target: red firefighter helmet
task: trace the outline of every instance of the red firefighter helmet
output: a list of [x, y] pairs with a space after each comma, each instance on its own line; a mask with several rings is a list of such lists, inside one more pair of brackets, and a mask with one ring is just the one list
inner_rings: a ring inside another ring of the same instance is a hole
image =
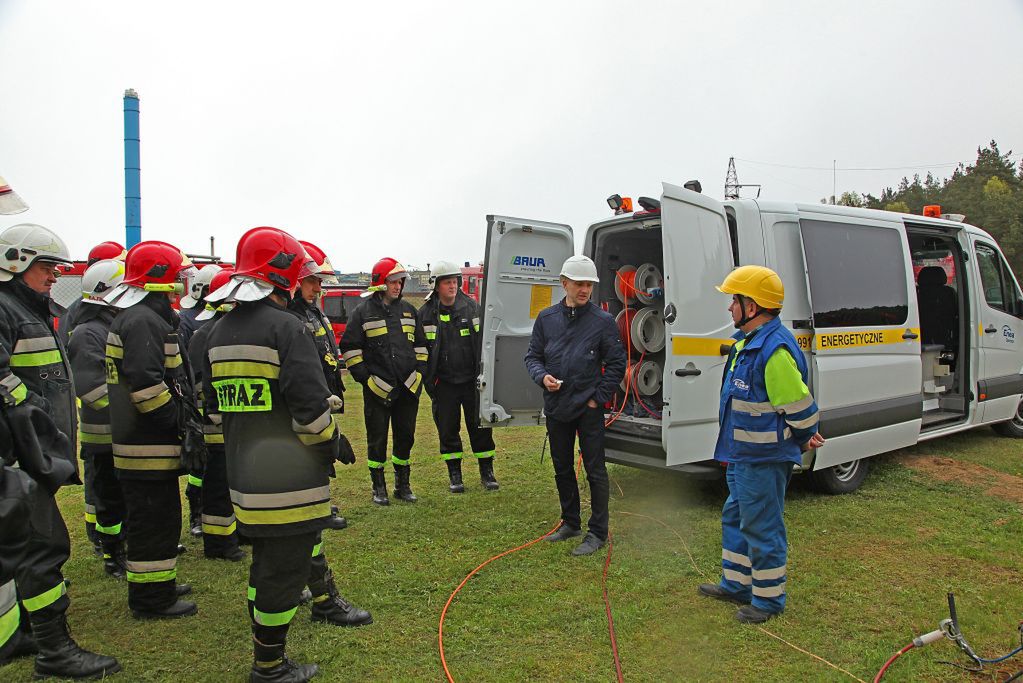
[[301, 279], [317, 272], [318, 267], [309, 257], [301, 243], [287, 232], [274, 227], [256, 227], [243, 234], [237, 245], [235, 275], [250, 277], [287, 291], [292, 291]]
[[371, 288], [379, 291], [385, 287], [387, 282], [391, 282], [400, 279], [405, 279], [408, 275], [406, 269], [401, 263], [391, 257], [386, 257], [379, 260], [374, 266], [371, 273]]
[[100, 260], [118, 260], [123, 262], [126, 258], [127, 252], [124, 246], [114, 241], [105, 241], [93, 247], [90, 251], [88, 255], [87, 265], [91, 265]]
[[215, 291], [228, 283], [231, 277], [235, 272], [233, 268], [228, 266], [229, 267], [221, 267], [219, 271], [214, 275], [210, 283], [210, 292]]
[[184, 281], [194, 269], [190, 259], [177, 247], [162, 241], [146, 241], [137, 244], [128, 251], [125, 260], [125, 276], [122, 284], [150, 291], [183, 292]]
[[304, 247], [311, 260], [316, 264], [317, 270], [315, 274], [323, 283], [332, 284], [337, 284], [338, 281], [336, 275], [335, 270], [326, 254], [317, 246], [307, 241], [299, 240], [300, 244]]

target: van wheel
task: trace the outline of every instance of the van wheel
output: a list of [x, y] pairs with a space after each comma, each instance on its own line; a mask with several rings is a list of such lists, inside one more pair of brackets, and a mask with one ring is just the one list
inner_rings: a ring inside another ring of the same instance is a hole
[[865, 459], [861, 459], [810, 472], [810, 478], [814, 489], [821, 493], [832, 495], [850, 493], [858, 489], [866, 478], [869, 470], [869, 462]]
[[1005, 422], [997, 423], [992, 426], [993, 430], [998, 434], [1005, 437], [1014, 438], [1023, 438], [1023, 401], [1022, 399], [1013, 418]]

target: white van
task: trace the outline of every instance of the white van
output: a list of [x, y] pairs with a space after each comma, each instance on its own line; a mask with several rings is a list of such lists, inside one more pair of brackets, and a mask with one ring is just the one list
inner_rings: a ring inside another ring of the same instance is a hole
[[[855, 490], [867, 475], [867, 457], [981, 425], [992, 425], [999, 434], [1023, 439], [1023, 295], [995, 240], [983, 230], [951, 220], [847, 207], [744, 199], [722, 202], [665, 182], [660, 201], [641, 199], [646, 209], [591, 224], [582, 250], [596, 262], [601, 279], [592, 300], [620, 319], [632, 339], [634, 375], [608, 412], [607, 459], [613, 462], [717, 477], [721, 470], [712, 460], [718, 425], [718, 398], [724, 362], [734, 331], [727, 309], [730, 299], [714, 289], [732, 268], [741, 264], [765, 265], [779, 272], [787, 291], [781, 321], [793, 331], [806, 353], [826, 445], [804, 456], [803, 466], [820, 489], [834, 494]], [[527, 374], [523, 362], [536, 314], [563, 296], [558, 276], [562, 262], [574, 253], [573, 231], [569, 225], [489, 215], [484, 280], [480, 422], [493, 427], [543, 423], [541, 390]]]

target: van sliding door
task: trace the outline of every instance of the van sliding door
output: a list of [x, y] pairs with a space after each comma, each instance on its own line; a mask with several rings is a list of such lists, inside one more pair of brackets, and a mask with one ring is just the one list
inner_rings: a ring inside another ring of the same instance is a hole
[[920, 331], [913, 272], [905, 229], [901, 222], [818, 214], [801, 213], [800, 229], [807, 272], [813, 331], [811, 345], [814, 394], [820, 410], [820, 432], [828, 441], [817, 453], [813, 469], [820, 469], [914, 444], [919, 436], [922, 412]]

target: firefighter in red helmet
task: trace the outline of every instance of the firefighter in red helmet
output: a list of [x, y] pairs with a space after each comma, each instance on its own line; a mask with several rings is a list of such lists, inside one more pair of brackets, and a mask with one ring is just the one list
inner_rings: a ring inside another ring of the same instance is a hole
[[126, 259], [124, 279], [104, 299], [120, 311], [109, 328], [106, 345], [106, 367], [114, 465], [122, 485], [127, 517], [127, 554], [128, 604], [134, 616], [141, 619], [172, 618], [196, 614], [196, 603], [180, 599], [191, 590], [187, 585], [177, 583], [177, 547], [181, 529], [181, 505], [178, 481], [192, 451], [184, 449], [180, 428], [183, 411], [194, 401], [190, 367], [178, 344], [177, 331], [178, 318], [171, 305], [183, 288], [194, 267], [179, 248], [161, 241], [146, 241], [133, 246]]
[[210, 331], [202, 371], [206, 419], [222, 426], [227, 462], [227, 478], [238, 531], [252, 541], [252, 562], [249, 576], [248, 603], [253, 635], [254, 659], [249, 681], [302, 683], [317, 673], [316, 664], [298, 665], [285, 656], [286, 637], [305, 583], [313, 595], [312, 620], [343, 626], [371, 624], [371, 615], [348, 602], [339, 594], [322, 551], [321, 533], [331, 519], [329, 482], [335, 460], [354, 463], [354, 453], [332, 417], [340, 399], [328, 390], [310, 330], [286, 307], [301, 279], [316, 270], [301, 244], [291, 235], [277, 228], [262, 227], [249, 230], [238, 242], [235, 272], [228, 283], [206, 296], [209, 304], [237, 303]]
[[368, 462], [373, 486], [373, 502], [379, 505], [389, 505], [384, 470], [387, 454], [387, 431], [390, 423], [393, 439], [391, 457], [395, 475], [394, 496], [409, 503], [417, 500], [410, 487], [410, 462], [423, 377], [426, 371], [428, 354], [423, 326], [417, 321], [416, 308], [401, 298], [407, 274], [405, 268], [393, 258], [382, 258], [372, 269], [370, 289], [362, 295], [367, 299], [352, 313], [340, 345], [343, 360], [352, 376], [364, 386], [364, 412], [368, 444]]

